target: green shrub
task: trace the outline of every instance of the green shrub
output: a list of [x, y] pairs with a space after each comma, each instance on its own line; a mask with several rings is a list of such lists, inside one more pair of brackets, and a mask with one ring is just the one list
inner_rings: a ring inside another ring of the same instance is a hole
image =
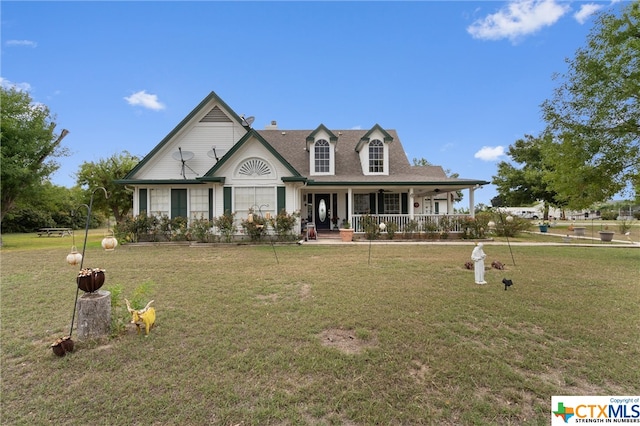
[[375, 240], [379, 238], [380, 234], [380, 230], [378, 220], [380, 220], [374, 217], [367, 213], [367, 214], [363, 215], [362, 218], [361, 223], [366, 239], [371, 240]]
[[223, 215], [213, 219], [213, 224], [218, 230], [224, 241], [224, 242], [228, 243], [232, 242], [234, 233], [236, 229], [235, 222], [235, 217], [236, 213], [232, 213], [228, 210], [226, 210]]
[[247, 218], [242, 220], [241, 225], [244, 230], [245, 234], [249, 236], [251, 241], [254, 242], [261, 241], [266, 232], [266, 219], [260, 215], [254, 213], [253, 209], [249, 209], [249, 214]]
[[270, 219], [270, 223], [279, 240], [284, 241], [296, 238], [294, 234], [294, 228], [299, 218], [300, 214], [296, 212], [292, 214], [288, 214], [285, 209], [282, 209], [278, 215], [274, 218]]
[[198, 242], [205, 243], [212, 242], [215, 238], [212, 232], [212, 223], [207, 219], [201, 218], [192, 220], [191, 224], [190, 224], [188, 233]]
[[415, 233], [419, 231], [420, 227], [419, 223], [414, 219], [411, 219], [405, 226], [403, 231], [405, 238], [414, 238]]
[[600, 218], [603, 220], [616, 220], [618, 216], [618, 211], [616, 210], [609, 210], [605, 211], [601, 211]]
[[390, 240], [393, 240], [396, 233], [397, 233], [398, 229], [398, 224], [395, 222], [388, 222], [386, 225], [387, 238]]

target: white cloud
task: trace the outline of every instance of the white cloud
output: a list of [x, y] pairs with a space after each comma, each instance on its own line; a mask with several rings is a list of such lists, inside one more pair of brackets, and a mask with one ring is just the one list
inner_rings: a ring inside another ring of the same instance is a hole
[[568, 5], [559, 4], [556, 0], [517, 0], [511, 2], [496, 13], [489, 15], [482, 19], [477, 20], [466, 29], [474, 38], [492, 40], [498, 40], [506, 38], [513, 42], [527, 35], [532, 34], [544, 27], [555, 23], [570, 9]]
[[480, 159], [484, 161], [495, 161], [499, 159], [499, 157], [503, 156], [505, 151], [503, 146], [499, 146], [493, 147], [483, 146], [479, 151], [474, 154], [474, 158]]
[[131, 105], [134, 106], [139, 106], [153, 110], [161, 110], [165, 108], [165, 105], [158, 101], [157, 95], [149, 94], [144, 90], [137, 92], [128, 97], [123, 98]]
[[21, 92], [27, 92], [31, 90], [31, 85], [28, 83], [14, 83], [4, 78], [0, 77], [0, 86], [6, 89], [15, 89]]
[[28, 40], [8, 40], [4, 43], [8, 46], [21, 46], [30, 47], [34, 48], [37, 47], [37, 42], [32, 41]]
[[591, 16], [604, 6], [591, 3], [589, 4], [585, 4], [581, 6], [578, 12], [573, 15], [577, 22], [583, 25], [589, 18]]

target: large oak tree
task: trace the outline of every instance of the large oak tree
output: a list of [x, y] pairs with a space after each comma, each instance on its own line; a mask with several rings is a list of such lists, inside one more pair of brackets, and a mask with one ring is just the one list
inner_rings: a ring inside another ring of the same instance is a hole
[[549, 186], [546, 181], [547, 177], [555, 172], [552, 166], [547, 163], [545, 154], [551, 142], [551, 135], [544, 135], [540, 137], [535, 137], [531, 135], [526, 135], [523, 139], [518, 140], [507, 149], [507, 155], [511, 157], [515, 165], [509, 162], [503, 161], [498, 164], [497, 175], [493, 176], [493, 184], [496, 185], [501, 202], [507, 205], [516, 206], [529, 205], [539, 201], [544, 201], [544, 218], [548, 219], [549, 205], [559, 206], [557, 195]]
[[0, 171], [1, 193], [0, 208], [0, 223], [4, 218], [6, 213], [14, 208], [18, 199], [32, 196], [47, 178], [60, 167], [55, 158], [67, 155], [68, 151], [60, 145], [62, 140], [68, 132], [64, 130], [57, 134], [55, 130], [56, 126], [48, 108], [44, 105], [34, 103], [29, 93], [12, 88], [0, 87], [0, 101], [2, 106], [0, 110], [0, 130], [1, 134], [0, 155], [1, 166]]
[[640, 2], [634, 1], [624, 6], [618, 15], [609, 13], [601, 14], [588, 37], [586, 46], [577, 50], [575, 58], [567, 60], [569, 71], [554, 78], [562, 83], [556, 89], [552, 98], [543, 103], [542, 111], [549, 130], [554, 136], [554, 144], [544, 153], [556, 172], [547, 176], [548, 182], [558, 194], [558, 198], [565, 201], [573, 208], [583, 208], [600, 201], [605, 201], [621, 191], [629, 190], [636, 195], [640, 181], [640, 56]]

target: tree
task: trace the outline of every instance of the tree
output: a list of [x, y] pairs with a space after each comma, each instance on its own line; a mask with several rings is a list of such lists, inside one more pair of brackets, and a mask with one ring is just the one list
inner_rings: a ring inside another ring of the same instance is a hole
[[507, 155], [511, 157], [513, 161], [521, 166], [517, 167], [507, 162], [503, 161], [498, 164], [497, 176], [493, 176], [493, 183], [497, 188], [500, 202], [515, 206], [531, 204], [540, 201], [544, 201], [544, 219], [548, 218], [549, 205], [559, 206], [556, 192], [550, 189], [547, 181], [549, 176], [554, 174], [555, 170], [546, 160], [545, 153], [552, 140], [552, 135], [548, 134], [539, 137], [535, 137], [531, 135], [525, 135], [524, 139], [520, 139], [508, 148]]
[[553, 77], [561, 81], [552, 98], [542, 103], [542, 113], [549, 130], [554, 136], [554, 144], [546, 153], [549, 162], [553, 164], [556, 173], [549, 177], [549, 182], [558, 193], [558, 198], [564, 200], [573, 208], [582, 208], [610, 198], [621, 191], [636, 191], [640, 183], [640, 105], [640, 2], [630, 2], [621, 11], [619, 16], [612, 14], [601, 14], [588, 38], [586, 47], [578, 49], [574, 58], [568, 61], [568, 73]]
[[68, 130], [63, 130], [56, 136], [55, 131], [56, 125], [47, 107], [41, 104], [35, 104], [28, 93], [19, 91], [14, 88], [2, 88], [0, 90], [0, 101], [2, 106], [0, 114], [0, 129], [1, 133], [0, 160], [2, 166], [0, 171], [1, 191], [0, 223], [4, 218], [6, 213], [15, 208], [16, 201], [22, 198], [28, 198], [37, 187], [43, 183], [60, 166], [53, 158], [69, 155], [67, 150], [60, 146], [62, 139], [68, 134]]
[[5, 215], [2, 226], [4, 232], [31, 232], [41, 227], [70, 227], [75, 229], [84, 228], [86, 215], [81, 214], [75, 214], [82, 202], [82, 195], [78, 187], [69, 188], [52, 184], [51, 182], [46, 181], [34, 189], [31, 196], [18, 199], [15, 203], [14, 208]]
[[119, 222], [128, 214], [132, 207], [133, 193], [123, 185], [114, 183], [115, 180], [124, 178], [129, 171], [139, 162], [139, 158], [130, 154], [129, 152], [123, 151], [122, 153], [113, 155], [106, 159], [100, 159], [97, 163], [90, 162], [86, 162], [81, 165], [77, 177], [77, 184], [87, 189], [87, 199], [90, 195], [90, 191], [94, 190], [98, 187], [104, 187], [109, 195], [108, 200], [98, 194], [94, 197], [92, 209], [96, 211], [100, 211], [108, 216], [113, 215], [116, 221]]

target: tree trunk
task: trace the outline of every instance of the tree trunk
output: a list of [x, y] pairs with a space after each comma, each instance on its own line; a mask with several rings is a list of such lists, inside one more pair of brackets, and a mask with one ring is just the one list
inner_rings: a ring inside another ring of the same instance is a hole
[[97, 338], [106, 336], [110, 333], [111, 317], [111, 294], [107, 291], [98, 290], [92, 293], [86, 293], [78, 299], [78, 318], [77, 331], [79, 339]]

